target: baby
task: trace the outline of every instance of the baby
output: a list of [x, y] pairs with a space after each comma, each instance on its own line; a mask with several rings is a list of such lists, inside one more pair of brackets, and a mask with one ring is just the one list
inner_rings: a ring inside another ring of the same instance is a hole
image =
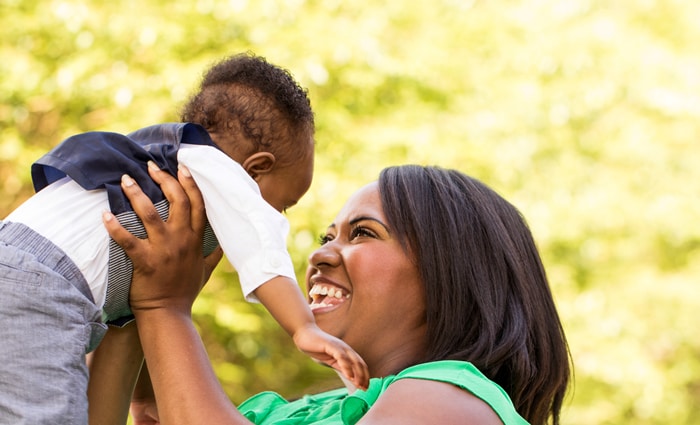
[[0, 319], [5, 324], [0, 331], [4, 343], [0, 347], [0, 422], [57, 423], [87, 423], [85, 354], [96, 348], [106, 329], [104, 323], [120, 326], [132, 319], [127, 300], [133, 268], [126, 254], [108, 237], [99, 212], [109, 209], [126, 228], [139, 237], [147, 237], [119, 186], [123, 175], [132, 176], [155, 203], [160, 214], [165, 218], [169, 206], [158, 186], [148, 176], [147, 167], [158, 167], [175, 175], [179, 165], [185, 165], [202, 191], [209, 223], [203, 242], [203, 255], [209, 255], [219, 244], [239, 275], [243, 293], [248, 301], [260, 301], [294, 340], [300, 350], [336, 368], [361, 389], [367, 386], [368, 374], [363, 360], [344, 342], [320, 330], [295, 279], [294, 268], [286, 248], [288, 223], [281, 213], [298, 202], [312, 182], [314, 150], [314, 120], [308, 96], [288, 72], [254, 55], [242, 54], [221, 61], [207, 72], [198, 91], [185, 106], [181, 123], [159, 124], [126, 135], [93, 131], [68, 138], [32, 166], [32, 175], [37, 193], [0, 222]]

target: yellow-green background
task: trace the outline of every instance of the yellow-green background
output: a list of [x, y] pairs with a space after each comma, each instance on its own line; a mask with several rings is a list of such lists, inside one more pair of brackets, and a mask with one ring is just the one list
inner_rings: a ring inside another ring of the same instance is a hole
[[[310, 191], [288, 215], [292, 226], [289, 243], [300, 277], [318, 236], [352, 190], [375, 178], [382, 167], [406, 162], [454, 167], [483, 180], [516, 204], [529, 220], [543, 256], [568, 337], [575, 365], [575, 383], [563, 414], [564, 424], [700, 424], [700, 288], [700, 170], [700, 2], [679, 0], [405, 0], [399, 1], [273, 0], [114, 0], [105, 2], [62, 0], [0, 0], [0, 218], [31, 194], [29, 166], [41, 153], [73, 133], [91, 130], [128, 131], [158, 122], [177, 120], [177, 110], [212, 60], [249, 49], [290, 70], [309, 90], [318, 123], [316, 175]], [[302, 357], [264, 311], [241, 301], [233, 269], [222, 263], [196, 306], [196, 317], [219, 378], [235, 403], [262, 389], [274, 389], [289, 397], [339, 384], [332, 374]]]

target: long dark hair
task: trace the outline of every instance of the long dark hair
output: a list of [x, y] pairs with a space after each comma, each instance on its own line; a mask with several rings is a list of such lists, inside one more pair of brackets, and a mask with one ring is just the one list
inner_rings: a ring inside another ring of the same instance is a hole
[[469, 361], [509, 394], [518, 412], [533, 425], [545, 424], [551, 416], [553, 424], [559, 424], [559, 414], [570, 377], [570, 359], [566, 340], [540, 257], [528, 226], [517, 209], [481, 182], [458, 171], [413, 165], [385, 168], [379, 176], [379, 186], [384, 212], [404, 247], [415, 256], [425, 286], [427, 331], [427, 351], [425, 361], [449, 359]]

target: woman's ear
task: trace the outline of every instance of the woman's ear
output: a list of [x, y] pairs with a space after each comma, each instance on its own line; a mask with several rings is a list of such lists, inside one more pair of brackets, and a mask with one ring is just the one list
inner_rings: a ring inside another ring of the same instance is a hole
[[266, 174], [272, 171], [276, 163], [276, 159], [273, 153], [267, 152], [258, 152], [247, 157], [241, 165], [253, 179], [257, 180], [259, 176]]

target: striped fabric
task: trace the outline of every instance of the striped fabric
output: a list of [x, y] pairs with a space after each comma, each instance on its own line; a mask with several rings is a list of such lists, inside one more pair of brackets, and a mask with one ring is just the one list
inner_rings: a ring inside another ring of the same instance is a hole
[[[133, 266], [132, 262], [125, 252], [114, 240], [110, 239], [109, 252], [108, 279], [108, 285], [105, 304], [103, 308], [106, 322], [113, 325], [122, 326], [131, 320], [132, 314], [129, 305], [129, 292], [133, 271]], [[121, 225], [127, 230], [138, 238], [145, 239], [147, 234], [142, 222], [133, 211], [127, 211], [116, 216]], [[203, 255], [207, 257], [218, 245], [218, 241], [208, 221], [205, 227], [203, 242]], [[169, 204], [166, 199], [155, 204], [156, 210], [163, 220], [168, 218]]]
[[[36, 191], [67, 175], [87, 190], [106, 189], [111, 211], [125, 228], [139, 238], [146, 238], [146, 232], [141, 222], [133, 211], [121, 188], [121, 176], [126, 173], [136, 180], [143, 191], [154, 203], [161, 217], [165, 219], [168, 214], [168, 203], [158, 184], [151, 179], [147, 170], [147, 161], [152, 160], [162, 169], [175, 176], [177, 172], [177, 153], [181, 143], [216, 147], [204, 128], [198, 125], [189, 123], [168, 123], [150, 126], [125, 135], [109, 132], [90, 132], [71, 136], [38, 160], [32, 166], [32, 178]], [[121, 326], [132, 319], [128, 299], [133, 270], [132, 262], [124, 252], [114, 241], [110, 240], [108, 274], [108, 284], [104, 309], [104, 319], [108, 324]], [[208, 222], [204, 240], [204, 253], [211, 253], [219, 245]]]

